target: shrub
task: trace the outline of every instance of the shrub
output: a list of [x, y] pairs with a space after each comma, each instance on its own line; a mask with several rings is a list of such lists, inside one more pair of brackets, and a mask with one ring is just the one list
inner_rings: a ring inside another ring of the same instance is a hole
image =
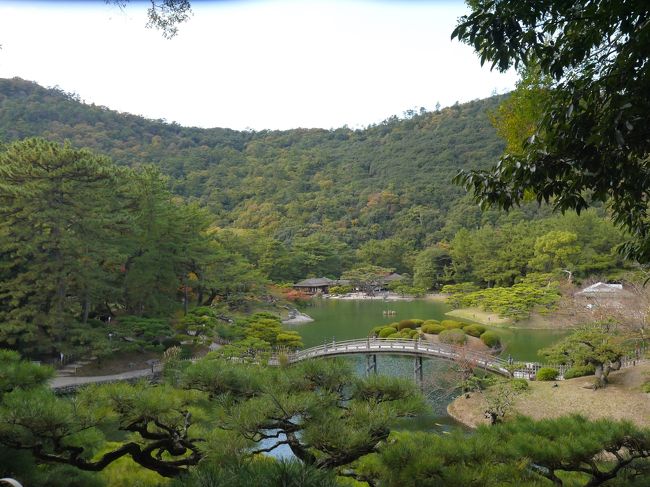
[[467, 338], [465, 332], [461, 329], [447, 329], [440, 332], [439, 336], [440, 342], [457, 345], [463, 345], [466, 341]]
[[92, 318], [87, 320], [87, 325], [88, 325], [93, 328], [102, 328], [106, 327], [106, 323], [98, 319], [92, 319]]
[[385, 338], [390, 337], [388, 336], [394, 334], [397, 332], [396, 328], [395, 328], [388, 326], [389, 327], [385, 327], [379, 332], [378, 336], [381, 338]]
[[329, 288], [329, 294], [338, 295], [346, 294], [350, 293], [354, 291], [354, 287], [352, 286], [346, 285], [342, 285], [340, 286], [333, 286]]
[[649, 381], [642, 385], [642, 391], [646, 393], [650, 393], [650, 381]]
[[402, 333], [396, 332], [384, 338], [391, 339], [401, 339], [406, 338], [401, 334]]
[[436, 335], [446, 329], [441, 325], [439, 324], [432, 324], [428, 325], [426, 324], [422, 326], [421, 330], [423, 333], [436, 334]]
[[595, 371], [595, 366], [589, 364], [585, 365], [575, 365], [566, 370], [564, 374], [564, 378], [567, 379], [585, 376], [594, 375]]
[[417, 330], [409, 330], [408, 335], [409, 333], [409, 337], [413, 339], [419, 336], [419, 331]]
[[440, 321], [434, 319], [431, 319], [424, 321], [423, 325], [440, 325]]
[[500, 339], [498, 335], [494, 332], [490, 331], [485, 331], [480, 337], [481, 341], [490, 348], [494, 348], [500, 346]]
[[404, 328], [414, 329], [418, 327], [418, 325], [414, 320], [410, 319], [406, 320], [402, 320], [398, 323], [397, 328], [399, 330], [406, 329]]
[[420, 319], [411, 319], [412, 322], [415, 323], [416, 327], [421, 327], [424, 322], [424, 320]]
[[466, 324], [453, 320], [442, 320], [441, 325], [446, 329], [462, 329], [462, 327]]
[[373, 327], [369, 333], [368, 336], [378, 336], [381, 330], [386, 327], [385, 325], [381, 325], [379, 326]]
[[513, 390], [515, 391], [522, 392], [528, 389], [529, 385], [527, 380], [522, 378], [516, 378], [511, 380], [511, 385]]
[[486, 331], [486, 327], [483, 326], [478, 324], [472, 324], [466, 326], [462, 328], [465, 332], [467, 334], [474, 337], [479, 337]]
[[543, 367], [537, 371], [536, 379], [540, 381], [552, 381], [557, 378], [558, 372], [556, 369], [548, 367]]

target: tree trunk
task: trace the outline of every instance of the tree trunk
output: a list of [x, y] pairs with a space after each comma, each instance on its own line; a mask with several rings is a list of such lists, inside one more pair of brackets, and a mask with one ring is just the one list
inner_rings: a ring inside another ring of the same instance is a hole
[[188, 312], [188, 304], [189, 306], [188, 297], [188, 288], [186, 282], [184, 285], [184, 315], [186, 316]]
[[206, 300], [204, 301], [203, 306], [210, 306], [214, 300], [217, 296], [218, 293], [216, 291], [212, 291]]
[[595, 372], [595, 376], [596, 380], [594, 386], [595, 389], [602, 388], [606, 387], [607, 381], [607, 375], [609, 371], [603, 364], [596, 364]]
[[87, 324], [90, 308], [90, 302], [87, 293], [86, 293], [84, 297], [83, 306], [82, 322], [84, 325]]

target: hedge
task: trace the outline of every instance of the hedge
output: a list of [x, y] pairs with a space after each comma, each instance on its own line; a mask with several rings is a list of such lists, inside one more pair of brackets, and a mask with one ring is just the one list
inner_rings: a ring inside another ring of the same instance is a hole
[[486, 327], [483, 326], [478, 324], [471, 324], [462, 328], [465, 333], [471, 336], [479, 338], [486, 330]]
[[585, 376], [594, 375], [595, 373], [595, 366], [589, 364], [585, 365], [575, 365], [568, 369], [564, 374], [564, 378], [568, 379]]
[[385, 327], [379, 332], [378, 336], [381, 338], [385, 338], [397, 332], [396, 328], [390, 327]]
[[516, 378], [511, 380], [512, 388], [513, 390], [518, 391], [524, 391], [528, 389], [529, 385], [527, 380], [522, 378]]
[[466, 324], [453, 320], [442, 320], [441, 325], [446, 329], [462, 329], [462, 327]]
[[414, 329], [418, 327], [419, 325], [415, 322], [417, 321], [410, 319], [406, 319], [408, 320], [402, 320], [398, 323], [397, 328], [398, 330], [402, 330], [406, 328], [410, 329]]
[[448, 329], [441, 332], [440, 331], [439, 338], [442, 343], [446, 343], [458, 345], [462, 345], [466, 342], [467, 338], [465, 332], [461, 329]]
[[480, 337], [481, 341], [486, 345], [491, 348], [497, 347], [500, 343], [500, 339], [498, 335], [494, 332], [490, 331], [485, 331]]
[[441, 325], [439, 324], [424, 324], [421, 329], [422, 333], [436, 334], [436, 335], [446, 329]]
[[552, 381], [557, 378], [558, 372], [556, 369], [548, 367], [543, 367], [537, 371], [536, 379], [540, 381]]
[[430, 319], [423, 322], [423, 325], [440, 325], [440, 320]]

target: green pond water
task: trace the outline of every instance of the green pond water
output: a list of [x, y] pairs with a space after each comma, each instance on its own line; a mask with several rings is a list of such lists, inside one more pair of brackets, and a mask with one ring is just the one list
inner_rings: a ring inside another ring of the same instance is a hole
[[[303, 311], [313, 318], [314, 322], [289, 327], [299, 332], [303, 339], [305, 347], [315, 346], [334, 339], [338, 341], [366, 337], [373, 327], [411, 318], [430, 319], [456, 319], [444, 315], [452, 308], [443, 303], [424, 300], [402, 301], [320, 299], [314, 299], [311, 305]], [[505, 347], [504, 356], [511, 355], [514, 359], [524, 361], [542, 361], [536, 352], [554, 343], [567, 334], [563, 331], [516, 328], [495, 327], [489, 327], [499, 334]], [[397, 313], [392, 316], [383, 316], [385, 310], [391, 310]]]

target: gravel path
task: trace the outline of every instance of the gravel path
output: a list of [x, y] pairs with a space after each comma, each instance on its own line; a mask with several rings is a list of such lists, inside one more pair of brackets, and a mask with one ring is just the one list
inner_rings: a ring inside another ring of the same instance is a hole
[[[80, 377], [69, 376], [63, 377], [56, 377], [49, 382], [50, 388], [57, 389], [72, 386], [99, 383], [108, 382], [112, 382], [131, 379], [149, 377], [154, 376], [151, 368], [134, 370], [117, 374], [100, 376]], [[161, 366], [155, 366], [154, 371], [161, 371]]]

